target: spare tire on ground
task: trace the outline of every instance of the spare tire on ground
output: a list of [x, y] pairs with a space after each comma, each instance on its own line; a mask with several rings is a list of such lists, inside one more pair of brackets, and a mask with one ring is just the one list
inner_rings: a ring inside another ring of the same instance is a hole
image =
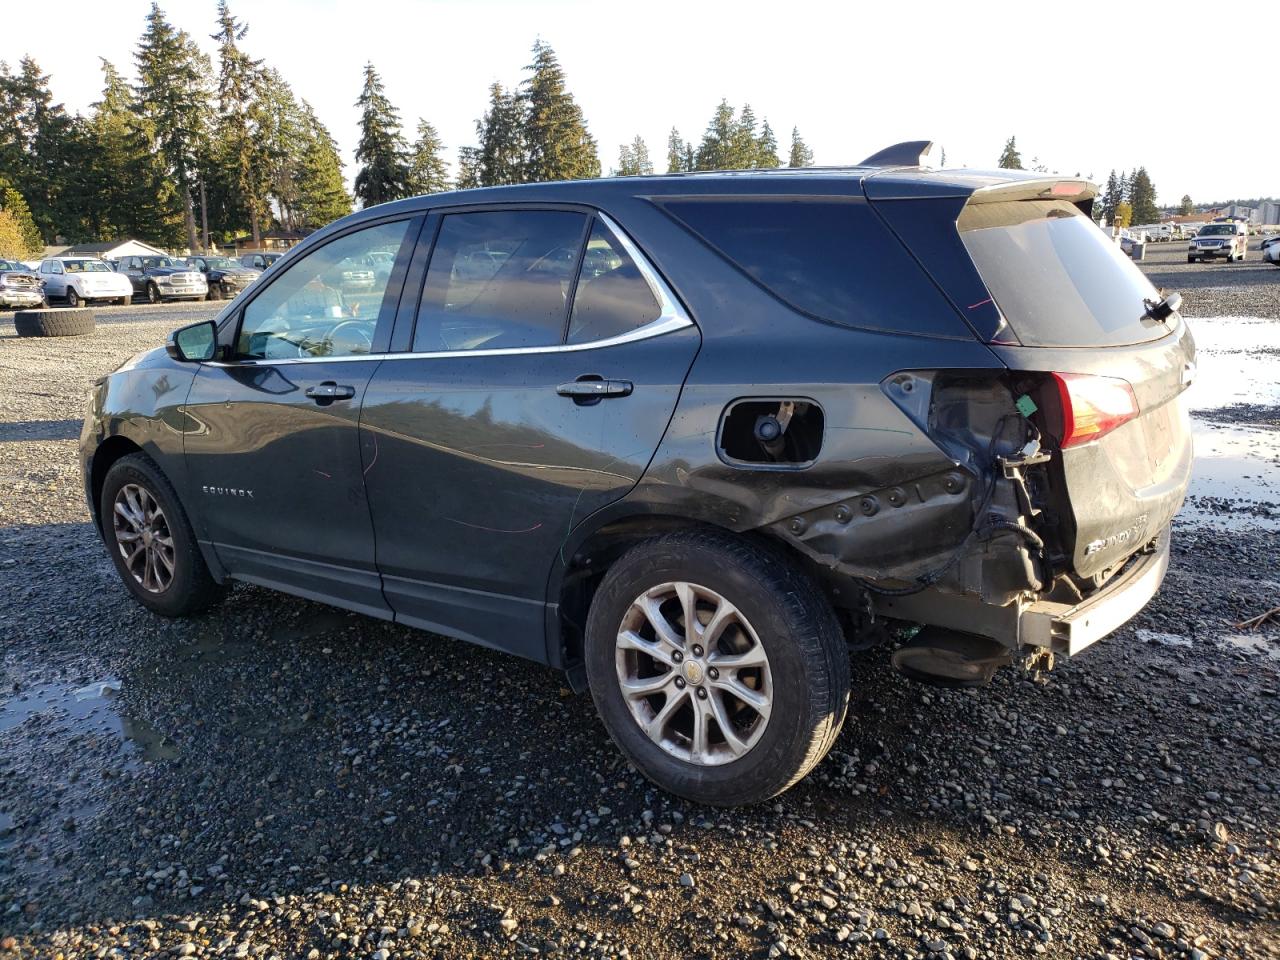
[[18, 337], [53, 337], [82, 336], [92, 334], [95, 328], [95, 315], [92, 309], [73, 309], [17, 311], [13, 317]]

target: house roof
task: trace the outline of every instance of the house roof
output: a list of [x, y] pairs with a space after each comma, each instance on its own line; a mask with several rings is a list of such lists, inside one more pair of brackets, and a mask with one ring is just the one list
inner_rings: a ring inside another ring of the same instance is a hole
[[130, 238], [128, 239], [89, 243], [82, 243], [74, 244], [62, 252], [62, 256], [105, 256], [121, 248], [131, 246], [135, 248], [142, 248], [156, 255], [165, 255], [165, 251], [139, 240]]

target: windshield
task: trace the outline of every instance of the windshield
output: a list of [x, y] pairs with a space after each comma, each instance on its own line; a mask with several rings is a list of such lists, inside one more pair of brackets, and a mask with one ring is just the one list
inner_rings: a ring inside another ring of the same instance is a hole
[[17, 263], [5, 260], [0, 260], [0, 271], [13, 271], [26, 269]]
[[145, 257], [141, 259], [143, 269], [168, 268], [178, 267], [179, 264], [167, 257]]
[[1157, 339], [1169, 332], [1164, 324], [1144, 319], [1147, 299], [1160, 299], [1152, 285], [1128, 257], [1073, 205], [1062, 201], [1001, 201], [969, 204], [957, 220], [963, 242], [997, 306], [1021, 342], [1028, 346], [1104, 346], [1137, 343]]
[[112, 272], [110, 267], [104, 261], [98, 260], [62, 260], [64, 269], [67, 273], [96, 272]]
[[231, 269], [238, 269], [241, 265], [225, 257], [211, 257], [205, 259], [205, 263], [209, 269], [220, 269], [224, 270]]
[[1198, 236], [1233, 236], [1236, 232], [1236, 227], [1232, 224], [1210, 224], [1200, 229]]

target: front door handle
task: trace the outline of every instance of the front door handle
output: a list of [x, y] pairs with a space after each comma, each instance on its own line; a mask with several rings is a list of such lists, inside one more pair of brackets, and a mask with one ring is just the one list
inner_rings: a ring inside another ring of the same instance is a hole
[[580, 379], [575, 381], [561, 384], [556, 388], [556, 392], [562, 396], [578, 399], [598, 399], [631, 395], [633, 388], [633, 382], [622, 380]]
[[339, 399], [352, 399], [355, 395], [355, 387], [348, 385], [341, 385], [331, 381], [327, 381], [307, 387], [304, 392], [307, 397], [314, 399], [317, 403], [326, 404]]

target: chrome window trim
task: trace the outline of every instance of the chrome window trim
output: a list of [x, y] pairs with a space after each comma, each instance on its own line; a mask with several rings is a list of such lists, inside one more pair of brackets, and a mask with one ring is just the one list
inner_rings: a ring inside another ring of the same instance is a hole
[[649, 286], [660, 306], [660, 316], [642, 327], [610, 338], [577, 344], [559, 344], [528, 347], [426, 352], [388, 352], [326, 357], [310, 357], [225, 361], [206, 361], [207, 365], [217, 367], [270, 366], [296, 363], [374, 361], [405, 359], [441, 359], [467, 357], [513, 356], [576, 352], [612, 347], [671, 333], [695, 325], [670, 288], [647, 259], [615, 222], [600, 210], [596, 215], [635, 263]]

